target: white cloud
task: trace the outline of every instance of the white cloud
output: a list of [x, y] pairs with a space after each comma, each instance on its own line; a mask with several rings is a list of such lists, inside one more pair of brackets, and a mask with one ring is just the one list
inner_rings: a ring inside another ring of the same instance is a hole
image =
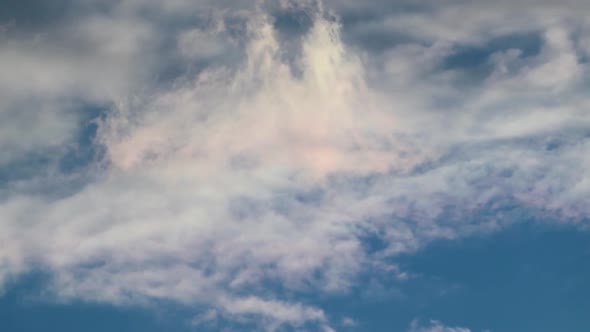
[[420, 325], [418, 321], [414, 320], [411, 324], [410, 328], [407, 332], [471, 332], [472, 330], [468, 328], [460, 327], [451, 327], [443, 325], [441, 322], [435, 320], [431, 320], [429, 326], [424, 326]]
[[[0, 146], [11, 146], [9, 159], [46, 146], [60, 146], [72, 140], [79, 120], [53, 102], [67, 97], [109, 101], [117, 106], [102, 121], [96, 140], [106, 151], [106, 160], [92, 166], [93, 180], [72, 194], [59, 197], [18, 191], [5, 193], [0, 204], [0, 281], [40, 267], [50, 273], [52, 296], [138, 305], [160, 298], [211, 309], [194, 323], [214, 321], [218, 317], [262, 317], [268, 330], [286, 322], [299, 327], [310, 321], [329, 330], [330, 315], [314, 305], [281, 298], [271, 290], [275, 284], [298, 294], [344, 292], [355, 286], [355, 277], [366, 267], [382, 266], [374, 261], [419, 248], [430, 241], [492, 230], [519, 219], [502, 208], [517, 205], [521, 214], [543, 211], [554, 218], [578, 222], [590, 214], [585, 203], [590, 192], [587, 99], [585, 95], [586, 65], [580, 58], [582, 49], [572, 27], [560, 21], [533, 20], [543, 35], [540, 53], [527, 56], [515, 49], [495, 51], [483, 63], [490, 71], [473, 81], [467, 69], [445, 68], [445, 61], [463, 43], [484, 42], [495, 35], [532, 30], [517, 24], [501, 10], [471, 15], [475, 7], [442, 7], [373, 24], [411, 34], [416, 38], [376, 53], [343, 43], [341, 24], [307, 7], [314, 23], [289, 58], [267, 12], [263, 8], [228, 10], [211, 9], [219, 15], [212, 24], [171, 27], [168, 22], [208, 3], [177, 1], [171, 3], [123, 1], [105, 17], [103, 13], [68, 24], [36, 42], [9, 40], [0, 55], [0, 65], [20, 80], [0, 79], [0, 87], [13, 101], [31, 94], [43, 102], [44, 108], [31, 111], [34, 116], [10, 116], [9, 131], [0, 130]], [[190, 71], [171, 85], [155, 86], [146, 77], [157, 72], [161, 43], [173, 47], [181, 66], [194, 59], [214, 58], [227, 47], [239, 48], [245, 57], [235, 63], [213, 63], [200, 72]], [[368, 234], [379, 236], [387, 247], [374, 255], [365, 251], [362, 238]], [[448, 328], [434, 321], [431, 326], [413, 331], [468, 332], [465, 328]], [[157, 21], [140, 16], [150, 8], [163, 8]], [[69, 42], [66, 50], [51, 45], [62, 38]], [[45, 124], [30, 124], [35, 117], [47, 117]], [[38, 135], [22, 135], [29, 128], [37, 129]], [[407, 274], [395, 270], [400, 280]]]
[[324, 313], [320, 310], [303, 306], [299, 304], [290, 304], [274, 301], [265, 300], [255, 297], [247, 297], [249, 298], [225, 301], [227, 300], [222, 300], [224, 306], [229, 314], [262, 314], [268, 317], [274, 318], [280, 322], [292, 322], [296, 323], [310, 321], [325, 321], [326, 319]]

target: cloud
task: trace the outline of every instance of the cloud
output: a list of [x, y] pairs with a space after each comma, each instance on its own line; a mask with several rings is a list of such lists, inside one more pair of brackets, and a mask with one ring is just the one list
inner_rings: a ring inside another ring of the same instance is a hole
[[417, 320], [414, 320], [411, 324], [411, 326], [408, 332], [471, 332], [472, 330], [467, 328], [459, 327], [452, 327], [444, 326], [440, 321], [431, 320], [429, 326], [421, 326]]
[[[284, 293], [299, 295], [344, 293], [358, 286], [358, 276], [387, 259], [416, 250], [436, 239], [452, 239], [478, 232], [488, 232], [529, 217], [583, 224], [590, 212], [585, 203], [590, 192], [589, 124], [586, 93], [586, 24], [575, 28], [560, 19], [544, 20], [552, 5], [542, 6], [519, 24], [506, 13], [513, 5], [481, 11], [482, 3], [436, 5], [425, 0], [412, 14], [373, 16], [384, 4], [376, 1], [360, 5], [348, 3], [261, 5], [245, 4], [231, 11], [226, 3], [195, 2], [121, 1], [97, 10], [92, 1], [83, 6], [84, 20], [64, 16], [41, 37], [4, 38], [0, 64], [15, 78], [0, 80], [5, 99], [0, 106], [4, 130], [0, 130], [0, 163], [24, 159], [28, 153], [62, 148], [75, 143], [82, 117], [72, 98], [111, 106], [98, 120], [98, 129], [88, 144], [104, 152], [73, 174], [54, 171], [15, 182], [2, 191], [0, 206], [0, 282], [40, 268], [51, 276], [47, 289], [51, 297], [134, 305], [170, 300], [210, 311], [193, 322], [205, 324], [220, 317], [237, 321], [256, 316], [269, 331], [285, 323], [300, 327], [312, 323], [328, 331], [334, 318], [326, 310]], [[478, 47], [499, 36], [532, 32], [539, 35], [539, 52], [530, 54], [512, 46], [487, 51], [475, 69], [447, 66], [448, 57], [461, 54], [466, 44]], [[377, 34], [376, 29], [406, 36], [376, 50], [354, 39], [362, 34]], [[273, 15], [305, 15], [304, 26], [285, 38]], [[56, 187], [70, 186], [70, 177], [85, 178], [83, 184], [59, 196], [35, 190], [49, 181]], [[429, 328], [411, 327], [417, 331], [470, 331], [463, 328], [446, 328], [434, 320]], [[369, 236], [384, 244], [379, 250], [367, 250]], [[210, 21], [192, 13], [199, 10], [214, 14]], [[351, 17], [353, 8], [372, 20]], [[41, 107], [31, 107], [31, 95]]]
[[[299, 202], [293, 197], [322, 180], [330, 173], [356, 171], [350, 163], [356, 163], [361, 173], [385, 169], [396, 157], [374, 132], [388, 116], [374, 110], [375, 115], [355, 119], [360, 96], [371, 97], [358, 74], [359, 65], [344, 53], [335, 23], [320, 19], [304, 43], [302, 65], [305, 69], [303, 78], [297, 79], [279, 59], [279, 47], [267, 16], [253, 16], [246, 63], [232, 71], [204, 71], [195, 82], [151, 98], [138, 109], [122, 107], [107, 116], [96, 139], [104, 145], [110, 164], [98, 181], [89, 184], [81, 191], [61, 199], [21, 197], [12, 197], [2, 205], [2, 214], [8, 216], [3, 236], [8, 244], [1, 252], [9, 273], [18, 273], [27, 269], [28, 261], [35, 261], [51, 273], [54, 296], [121, 303], [142, 303], [151, 299], [172, 299], [182, 302], [212, 305], [231, 315], [260, 315], [272, 320], [294, 324], [310, 321], [327, 322], [323, 312], [313, 307], [237, 294], [260, 291], [267, 296], [264, 285], [279, 282], [292, 289], [321, 288], [338, 291], [344, 287], [363, 259], [359, 241], [347, 230], [348, 226], [335, 218], [318, 221], [315, 203]], [[228, 95], [223, 90], [232, 84]]]
[[[10, 15], [14, 9], [13, 16], [8, 17], [0, 34], [0, 69], [4, 74], [0, 80], [0, 146], [2, 150], [0, 157], [0, 166], [17, 161], [27, 155], [59, 151], [65, 154], [63, 147], [75, 144], [79, 128], [87, 118], [82, 109], [84, 105], [104, 105], [131, 94], [138, 86], [138, 82], [145, 78], [141, 72], [151, 64], [150, 56], [139, 55], [155, 46], [149, 40], [158, 37], [149, 24], [133, 18], [90, 13], [75, 6], [69, 6], [64, 2], [42, 5], [37, 11], [45, 13], [46, 19], [41, 19], [35, 15], [37, 10], [27, 11], [27, 4], [16, 4], [4, 15]], [[70, 12], [77, 13], [71, 17]]]

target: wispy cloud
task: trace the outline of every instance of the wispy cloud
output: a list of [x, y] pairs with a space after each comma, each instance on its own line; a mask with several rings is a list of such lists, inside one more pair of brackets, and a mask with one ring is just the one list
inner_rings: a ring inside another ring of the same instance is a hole
[[[79, 99], [112, 106], [97, 122], [100, 128], [91, 143], [105, 151], [80, 176], [92, 175], [80, 188], [58, 197], [35, 190], [37, 184], [52, 180], [65, 187], [60, 177], [6, 180], [0, 203], [0, 282], [39, 267], [50, 274], [52, 296], [137, 305], [161, 299], [208, 307], [215, 313], [195, 322], [258, 316], [270, 330], [284, 323], [302, 327], [309, 322], [329, 330], [334, 319], [324, 309], [273, 292], [276, 287], [298, 294], [347, 292], [355, 286], [360, 272], [400, 253], [415, 250], [435, 239], [460, 237], [476, 232], [486, 232], [531, 216], [583, 225], [590, 212], [586, 202], [590, 192], [590, 119], [587, 108], [587, 24], [581, 19], [575, 27], [564, 20], [575, 12], [563, 10], [548, 18], [554, 7], [549, 3], [530, 13], [531, 19], [515, 22], [509, 12], [514, 4], [489, 8], [478, 2], [464, 6], [423, 4], [399, 15], [388, 14], [378, 0], [360, 6], [347, 2], [263, 4], [243, 4], [231, 10], [227, 2], [188, 1], [156, 2], [122, 1], [95, 8], [91, 0], [81, 10], [84, 20], [63, 17], [45, 34], [16, 38], [6, 31], [0, 53], [0, 64], [14, 79], [0, 78], [2, 128], [0, 136], [0, 164], [20, 158], [28, 152], [74, 144], [81, 116], [63, 105], [63, 100]], [[446, 60], [467, 46], [477, 47], [498, 36], [531, 32], [539, 35], [540, 50], [532, 55], [514, 47], [489, 51], [476, 69], [447, 66]], [[306, 17], [297, 37], [286, 40], [273, 19], [277, 12]], [[378, 35], [378, 29], [400, 37], [378, 50], [358, 41], [357, 36]], [[412, 331], [470, 331], [433, 322], [431, 327]], [[364, 241], [369, 235], [384, 243], [383, 248], [371, 252]], [[188, 12], [212, 13], [210, 21]], [[31, 108], [30, 97], [43, 107]], [[586, 5], [570, 2], [584, 12]], [[353, 12], [365, 13], [354, 20]]]
[[451, 327], [443, 325], [441, 322], [435, 320], [431, 320], [428, 325], [425, 326], [420, 324], [418, 320], [414, 320], [411, 324], [410, 328], [407, 332], [471, 332], [472, 330], [468, 328], [460, 327]]

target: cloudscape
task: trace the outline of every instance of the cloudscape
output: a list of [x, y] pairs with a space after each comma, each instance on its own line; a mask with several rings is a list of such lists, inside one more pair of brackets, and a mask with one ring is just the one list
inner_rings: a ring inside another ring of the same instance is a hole
[[0, 331], [322, 331], [472, 332], [590, 331], [590, 108], [588, 64], [590, 57], [590, 1], [336, 0], [170, 0], [6, 0], [0, 4]]

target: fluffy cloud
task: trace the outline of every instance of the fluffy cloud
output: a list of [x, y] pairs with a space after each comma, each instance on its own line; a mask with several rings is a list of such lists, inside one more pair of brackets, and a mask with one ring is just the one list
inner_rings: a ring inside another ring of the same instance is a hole
[[[545, 21], [551, 6], [543, 6], [524, 27], [513, 22], [506, 6], [484, 10], [481, 3], [437, 5], [427, 2], [406, 15], [352, 19], [352, 3], [310, 3], [246, 4], [229, 11], [226, 2], [103, 2], [104, 9], [91, 0], [83, 4], [84, 20], [61, 16], [47, 34], [27, 40], [6, 35], [0, 57], [0, 66], [11, 72], [15, 80], [0, 79], [3, 95], [0, 114], [6, 121], [0, 135], [1, 161], [8, 165], [32, 152], [75, 144], [82, 116], [67, 101], [74, 99], [113, 106], [97, 120], [98, 131], [89, 144], [105, 153], [73, 173], [54, 171], [15, 182], [8, 176], [0, 201], [0, 282], [39, 268], [51, 276], [47, 290], [52, 297], [124, 304], [147, 304], [157, 300], [171, 300], [210, 311], [193, 322], [210, 322], [218, 317], [238, 321], [250, 318], [272, 331], [284, 324], [303, 327], [310, 323], [329, 331], [333, 316], [312, 304], [292, 299], [294, 294], [346, 292], [355, 286], [360, 273], [404, 252], [415, 250], [433, 240], [489, 231], [531, 216], [582, 224], [590, 212], [585, 203], [590, 193], [589, 120], [586, 95], [586, 24], [574, 27], [561, 20], [567, 13]], [[540, 39], [539, 51], [529, 54], [515, 46], [500, 46], [485, 54], [475, 69], [449, 66], [449, 58], [460, 56], [467, 44], [476, 47], [513, 33], [535, 33]], [[377, 50], [354, 39], [364, 34], [379, 35], [375, 26], [400, 39]], [[277, 14], [306, 18], [289, 36], [277, 22]], [[39, 190], [42, 186], [69, 187], [73, 178], [85, 181], [60, 195]], [[385, 244], [377, 253], [367, 249], [366, 237], [374, 237]], [[363, 13], [374, 11], [384, 5], [375, 0], [353, 10]], [[432, 327], [415, 331], [470, 331], [432, 323]], [[31, 109], [31, 95], [41, 107]], [[204, 12], [212, 14], [211, 21], [198, 15]], [[20, 114], [15, 105], [26, 105]], [[36, 135], [23, 134], [34, 128]]]

